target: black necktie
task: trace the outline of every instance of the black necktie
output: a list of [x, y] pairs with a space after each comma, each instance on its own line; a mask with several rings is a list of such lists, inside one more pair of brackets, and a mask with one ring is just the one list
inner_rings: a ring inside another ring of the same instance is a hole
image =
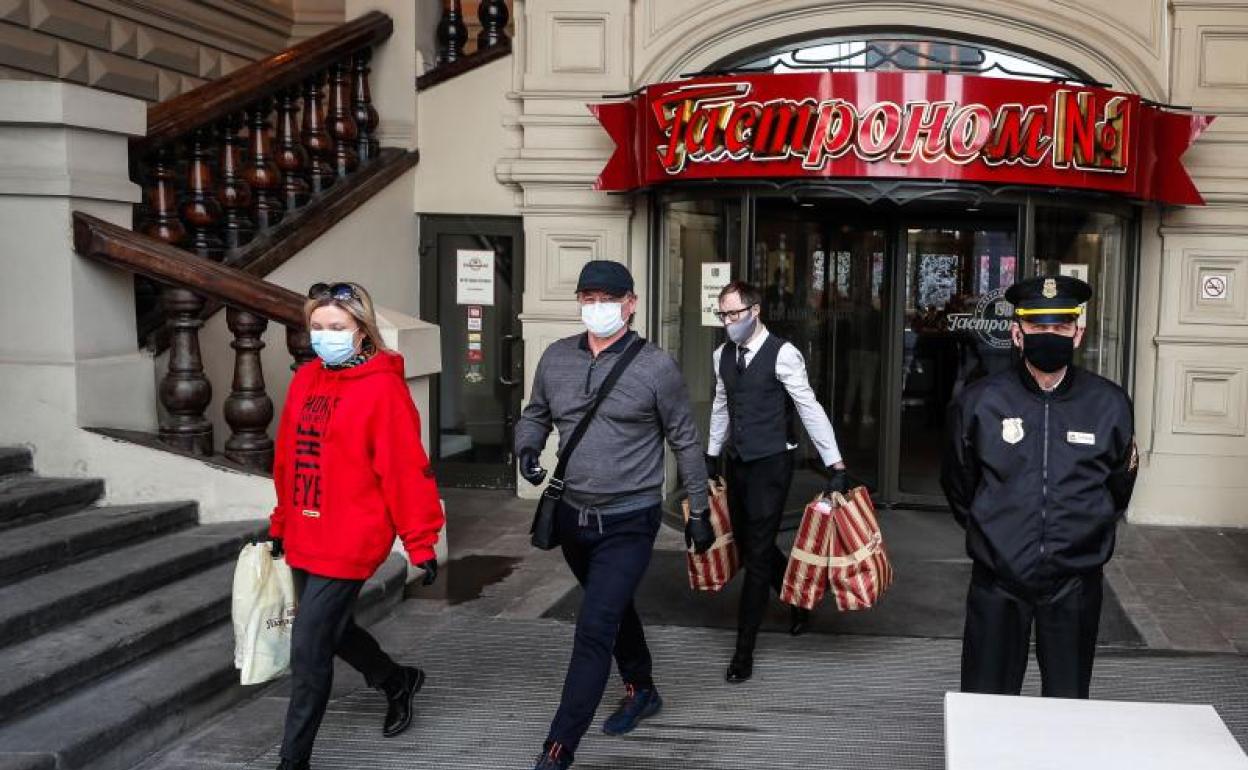
[[737, 351], [737, 357], [736, 366], [738, 373], [743, 373], [746, 368], [746, 356], [748, 349], [742, 346], [738, 346]]

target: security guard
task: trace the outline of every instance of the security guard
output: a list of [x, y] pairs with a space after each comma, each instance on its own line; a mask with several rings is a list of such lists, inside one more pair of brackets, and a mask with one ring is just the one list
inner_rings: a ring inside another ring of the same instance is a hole
[[1019, 694], [1026, 670], [1033, 623], [1044, 696], [1088, 698], [1102, 600], [1103, 566], [1113, 553], [1116, 525], [1125, 512], [1135, 481], [1137, 462], [1130, 397], [1117, 385], [1071, 363], [1085, 332], [1078, 320], [1093, 292], [1087, 284], [1071, 276], [1035, 277], [1012, 285], [1004, 297], [1014, 306], [1013, 343], [1022, 353], [1018, 366], [984, 378], [967, 387], [950, 406], [941, 483], [956, 519], [966, 530], [967, 548], [973, 564], [963, 642], [961, 684], [963, 692]]

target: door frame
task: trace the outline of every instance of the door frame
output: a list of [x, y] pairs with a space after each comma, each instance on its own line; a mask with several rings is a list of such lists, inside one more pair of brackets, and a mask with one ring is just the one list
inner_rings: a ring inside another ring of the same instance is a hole
[[[454, 284], [443, 282], [438, 257], [438, 241], [443, 236], [496, 236], [512, 238], [511, 300], [512, 311], [506, 320], [498, 353], [512, 377], [507, 378], [499, 365], [500, 376], [495, 383], [496, 392], [510, 394], [505, 403], [504, 441], [506, 461], [490, 472], [469, 463], [445, 462], [440, 459], [441, 441], [440, 418], [442, 369], [430, 378], [429, 411], [428, 415], [430, 443], [428, 452], [440, 484], [452, 487], [505, 489], [515, 490], [516, 484], [512, 447], [514, 443], [514, 425], [519, 418], [524, 370], [521, 315], [524, 286], [524, 238], [523, 218], [515, 216], [430, 214], [418, 213], [418, 258], [420, 262], [420, 318], [440, 326], [438, 297], [444, 291], [455, 291]], [[443, 361], [448, 351], [442, 351]]]

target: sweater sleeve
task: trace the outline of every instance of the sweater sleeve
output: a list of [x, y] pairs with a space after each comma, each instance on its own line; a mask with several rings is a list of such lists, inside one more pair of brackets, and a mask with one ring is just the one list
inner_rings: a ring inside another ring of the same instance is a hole
[[665, 353], [658, 351], [658, 362], [654, 369], [656, 405], [664, 434], [675, 455], [679, 476], [685, 487], [692, 511], [704, 511], [709, 508], [707, 479], [701, 440], [692, 415], [687, 387], [681, 372], [673, 359]]
[[298, 413], [296, 390], [292, 380], [292, 386], [288, 389], [276, 435], [274, 459], [272, 474], [276, 497], [276, 504], [270, 516], [269, 535], [273, 538], [284, 538], [287, 513], [290, 507], [294, 480], [290, 477], [292, 445], [291, 436]]
[[435, 557], [434, 547], [445, 519], [432, 467], [421, 442], [419, 414], [402, 380], [396, 378], [393, 385], [381, 391], [373, 418], [373, 469], [379, 479], [390, 518], [413, 564], [417, 564]]

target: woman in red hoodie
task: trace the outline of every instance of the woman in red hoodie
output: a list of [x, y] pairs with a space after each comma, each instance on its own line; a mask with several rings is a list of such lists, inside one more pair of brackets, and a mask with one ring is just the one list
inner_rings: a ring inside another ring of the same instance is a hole
[[353, 609], [361, 587], [388, 556], [397, 533], [413, 563], [425, 571], [425, 585], [432, 583], [437, 570], [434, 548], [444, 518], [434, 477], [421, 442], [419, 415], [406, 387], [402, 356], [386, 348], [380, 336], [371, 299], [363, 288], [353, 283], [314, 284], [303, 310], [318, 359], [300, 366], [291, 382], [277, 436], [273, 476], [278, 500], [270, 521], [275, 555], [283, 552], [294, 573], [299, 601], [292, 642], [292, 685], [279, 770], [307, 770], [314, 740], [330, 696], [334, 655], [342, 657], [389, 700], [382, 733], [389, 738], [410, 726], [413, 697], [425, 681], [423, 670], [398, 664], [383, 651], [373, 637], [354, 623]]

